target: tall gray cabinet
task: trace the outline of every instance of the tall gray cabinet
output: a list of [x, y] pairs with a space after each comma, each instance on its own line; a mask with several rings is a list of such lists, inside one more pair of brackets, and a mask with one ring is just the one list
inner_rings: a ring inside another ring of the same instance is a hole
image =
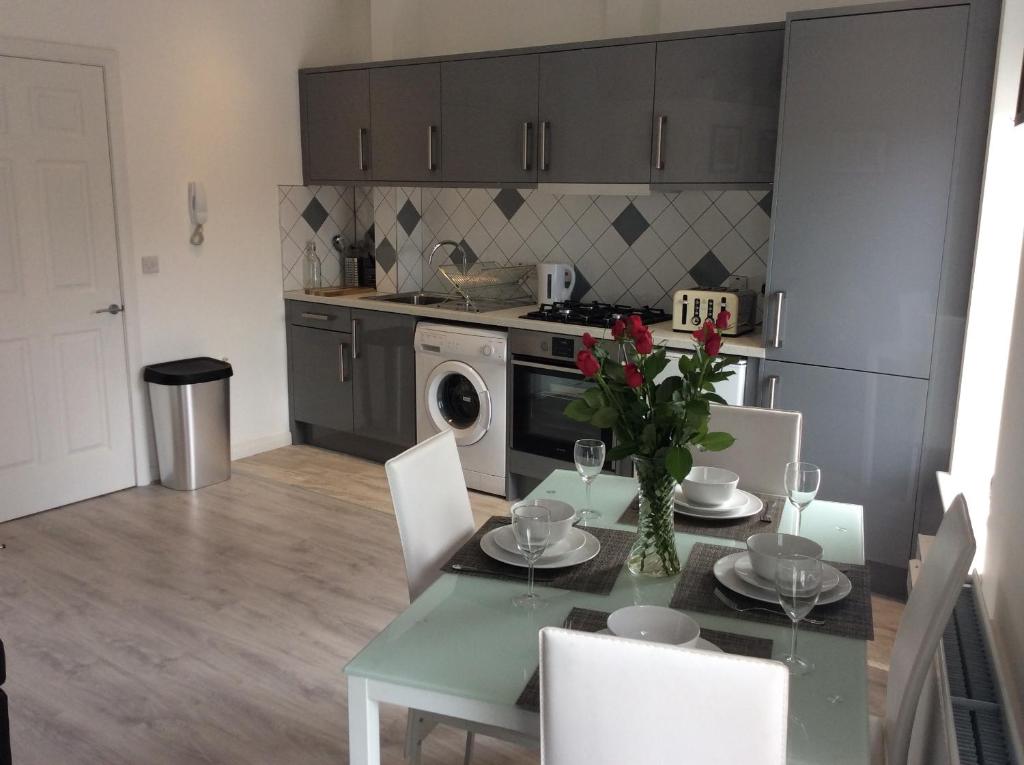
[[[972, 25], [983, 31], [987, 2], [836, 15], [825, 12], [790, 16], [774, 196], [766, 326], [767, 360], [761, 367], [767, 404], [804, 412], [803, 457], [823, 467], [821, 496], [865, 505], [866, 551], [880, 589], [897, 589], [911, 551], [920, 506], [938, 500], [919, 489], [941, 464], [942, 445], [948, 458], [950, 432], [933, 427], [926, 440], [928, 421], [948, 421], [961, 348], [946, 335], [937, 339], [942, 323], [961, 322], [966, 282], [951, 288], [950, 279], [970, 265], [972, 250], [950, 239], [949, 226], [976, 225], [976, 214], [963, 187], [980, 188], [980, 160], [964, 147], [978, 138], [971, 123], [985, 116], [968, 111], [968, 100], [990, 86], [992, 45]], [[989, 79], [975, 79], [989, 57]], [[933, 449], [927, 461], [921, 459], [930, 441]]]

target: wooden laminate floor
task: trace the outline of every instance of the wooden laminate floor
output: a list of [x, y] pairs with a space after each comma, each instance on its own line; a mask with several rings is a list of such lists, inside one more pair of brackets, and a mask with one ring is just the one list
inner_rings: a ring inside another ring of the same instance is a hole
[[[235, 463], [231, 481], [188, 494], [153, 486], [131, 489], [1, 525], [0, 536], [7, 546], [0, 556], [0, 634], [6, 644], [13, 751], [18, 765], [245, 763], [347, 763], [344, 663], [408, 604], [401, 555], [382, 467], [308, 447], [288, 447]], [[876, 639], [870, 654], [873, 709], [883, 692], [888, 652], [900, 612], [898, 604], [876, 599]], [[384, 762], [402, 763], [405, 710], [384, 707], [381, 719]], [[479, 765], [537, 762], [537, 754], [489, 739], [479, 739], [474, 760]], [[439, 728], [424, 745], [424, 763], [461, 763], [462, 734]], [[478, 520], [506, 508], [501, 500], [476, 494], [472, 500]]]

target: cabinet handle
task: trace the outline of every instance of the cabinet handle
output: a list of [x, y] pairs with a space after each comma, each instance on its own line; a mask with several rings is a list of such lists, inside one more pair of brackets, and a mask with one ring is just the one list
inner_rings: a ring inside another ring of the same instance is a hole
[[345, 359], [345, 353], [346, 343], [343, 342], [338, 344], [338, 364], [339, 382], [344, 383], [348, 381], [348, 377]]
[[532, 127], [532, 123], [527, 121], [522, 123], [522, 160], [521, 169], [524, 171], [528, 171], [531, 169], [530, 164], [530, 154], [529, 150], [530, 144], [529, 138]]
[[775, 302], [774, 311], [774, 324], [770, 342], [772, 348], [781, 348], [783, 344], [781, 332], [782, 332], [783, 310], [785, 295], [783, 291], [774, 292], [772, 297]]
[[778, 375], [768, 375], [765, 380], [767, 391], [766, 404], [765, 408], [770, 409], [775, 409], [777, 387], [779, 379]]
[[354, 360], [359, 358], [359, 346], [360, 320], [355, 318], [351, 319], [352, 345], [352, 358]]
[[545, 171], [549, 170], [548, 145], [550, 126], [550, 121], [542, 121], [540, 124], [540, 160], [539, 164], [541, 170]]
[[367, 170], [365, 157], [364, 138], [367, 132], [365, 128], [361, 127], [358, 130], [358, 170], [363, 171]]
[[307, 313], [301, 313], [301, 318], [320, 321], [329, 321], [331, 317], [325, 314]]
[[434, 155], [434, 149], [436, 126], [430, 123], [427, 127], [427, 170], [431, 172], [436, 171], [436, 165]]
[[663, 151], [664, 127], [667, 118], [663, 115], [658, 115], [656, 122], [656, 136], [655, 155], [654, 168], [657, 170], [663, 170], [665, 166], [664, 164]]

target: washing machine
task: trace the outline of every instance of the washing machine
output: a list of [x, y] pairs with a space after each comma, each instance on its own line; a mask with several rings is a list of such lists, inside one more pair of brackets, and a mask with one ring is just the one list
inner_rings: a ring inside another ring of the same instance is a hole
[[416, 380], [418, 393], [417, 408], [417, 440], [421, 441], [445, 429], [454, 431], [466, 482], [469, 488], [505, 497], [506, 467], [506, 401], [508, 353], [506, 332], [476, 327], [419, 323], [415, 335]]

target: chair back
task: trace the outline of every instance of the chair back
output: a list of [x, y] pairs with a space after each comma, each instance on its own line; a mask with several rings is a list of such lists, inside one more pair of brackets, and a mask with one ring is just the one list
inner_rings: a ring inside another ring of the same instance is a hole
[[889, 765], [899, 765], [907, 761], [916, 710], [929, 667], [968, 573], [975, 553], [976, 545], [964, 496], [959, 494], [947, 509], [904, 610], [891, 654], [886, 696], [884, 729], [886, 761]]
[[789, 673], [781, 663], [549, 627], [540, 630], [541, 704], [541, 760], [543, 765], [620, 765], [624, 763], [663, 764], [689, 762], [705, 765], [782, 765], [786, 760]]
[[414, 446], [386, 462], [385, 469], [391, 493], [403, 551], [410, 599], [414, 599], [440, 576], [440, 567], [455, 550], [474, 534], [472, 511], [454, 435], [451, 430], [445, 430]]
[[950, 473], [943, 471], [936, 471], [936, 477], [940, 499], [944, 513], [951, 506], [956, 496], [960, 493], [957, 489], [957, 483]]
[[798, 412], [743, 406], [729, 406], [712, 404], [708, 430], [728, 432], [735, 437], [735, 444], [723, 451], [717, 452], [694, 450], [694, 465], [722, 467], [739, 474], [739, 488], [756, 493], [785, 495], [785, 467], [787, 463], [800, 460], [802, 424], [802, 415]]

